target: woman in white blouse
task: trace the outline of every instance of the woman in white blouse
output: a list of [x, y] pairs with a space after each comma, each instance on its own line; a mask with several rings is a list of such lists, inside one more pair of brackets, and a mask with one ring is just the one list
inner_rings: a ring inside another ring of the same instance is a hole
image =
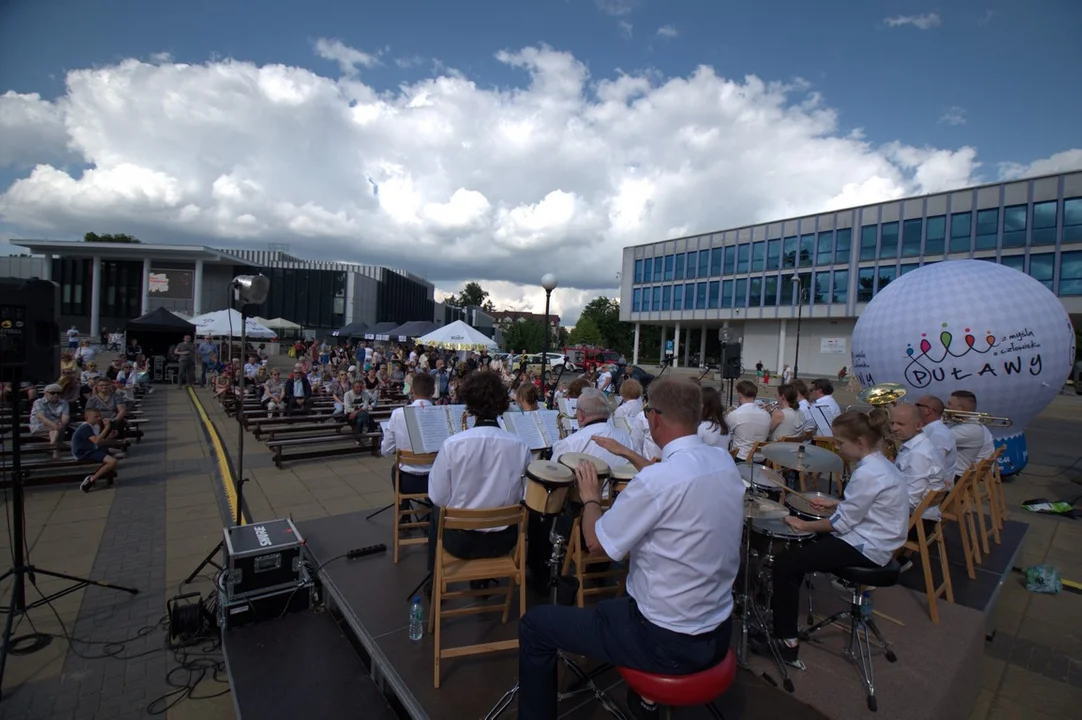
[[728, 427], [724, 419], [724, 410], [719, 389], [709, 386], [702, 389], [703, 408], [702, 413], [702, 420], [698, 428], [697, 434], [704, 444], [713, 446], [728, 450], [730, 442], [730, 435]]
[[620, 391], [621, 403], [616, 409], [613, 414], [613, 418], [620, 418], [622, 417], [630, 419], [641, 413], [643, 408], [642, 395], [643, 389], [640, 382], [632, 378], [626, 380], [621, 384]]
[[802, 435], [805, 421], [804, 415], [799, 409], [799, 397], [795, 388], [788, 384], [783, 384], [777, 388], [777, 397], [778, 407], [771, 413], [771, 430], [769, 438], [771, 442], [782, 440], [783, 438], [798, 437]]

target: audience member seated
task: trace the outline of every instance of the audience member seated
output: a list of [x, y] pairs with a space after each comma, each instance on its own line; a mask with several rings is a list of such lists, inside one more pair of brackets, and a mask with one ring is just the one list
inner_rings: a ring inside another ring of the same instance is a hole
[[87, 475], [80, 484], [80, 490], [86, 493], [93, 489], [99, 480], [116, 469], [118, 460], [123, 458], [123, 453], [109, 450], [108, 443], [118, 437], [110, 421], [104, 418], [98, 408], [88, 407], [84, 412], [84, 421], [74, 432], [71, 444], [72, 454], [76, 459], [83, 461], [93, 461], [101, 464], [93, 473]]
[[297, 413], [310, 411], [313, 405], [312, 390], [301, 364], [296, 364], [292, 374], [285, 384], [285, 392], [286, 414], [291, 415]]
[[284, 410], [284, 388], [279, 370], [276, 369], [271, 372], [270, 377], [263, 385], [263, 394], [261, 400], [261, 404], [264, 408], [269, 416], [276, 413], [281, 414]]
[[34, 401], [31, 411], [30, 420], [30, 435], [38, 437], [47, 437], [49, 444], [56, 447], [63, 438], [70, 421], [70, 412], [69, 403], [61, 397], [62, 387], [54, 383], [45, 387], [43, 397]]
[[369, 394], [364, 388], [364, 384], [361, 379], [353, 383], [352, 389], [346, 392], [343, 401], [344, 415], [347, 422], [352, 426], [354, 435], [358, 442], [361, 442], [358, 436], [369, 431], [372, 425], [370, 411], [374, 405]]
[[99, 379], [96, 384], [94, 393], [87, 398], [84, 411], [92, 409], [98, 410], [103, 418], [110, 421], [109, 426], [115, 433], [116, 437], [122, 439], [126, 432], [126, 420], [129, 410], [129, 404], [125, 395], [116, 393], [113, 383], [106, 379]]

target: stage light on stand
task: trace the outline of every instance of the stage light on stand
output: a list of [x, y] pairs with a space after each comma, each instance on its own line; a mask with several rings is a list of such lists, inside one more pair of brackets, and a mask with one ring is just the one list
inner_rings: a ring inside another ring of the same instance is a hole
[[546, 297], [544, 319], [544, 330], [542, 350], [541, 369], [541, 397], [543, 400], [546, 396], [547, 374], [547, 358], [549, 342], [550, 329], [549, 322], [551, 293], [559, 285], [556, 276], [551, 273], [547, 273], [541, 277], [541, 285], [546, 293]]
[[796, 331], [796, 342], [793, 372], [793, 379], [799, 378], [799, 360], [801, 329], [803, 296], [803, 292], [801, 280], [798, 274], [794, 273], [791, 280], [794, 285], [794, 295], [796, 300], [798, 312]]

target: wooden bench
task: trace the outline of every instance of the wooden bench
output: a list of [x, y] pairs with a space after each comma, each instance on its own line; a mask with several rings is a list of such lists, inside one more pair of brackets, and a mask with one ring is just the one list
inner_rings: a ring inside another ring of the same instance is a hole
[[[23, 487], [36, 487], [74, 482], [80, 482], [92, 471], [100, 466], [99, 462], [91, 460], [79, 460], [69, 456], [66, 460], [61, 460], [45, 463], [23, 464]], [[4, 473], [0, 478], [0, 488], [11, 488], [10, 473]], [[117, 470], [103, 478], [107, 486], [112, 486], [119, 475]]]
[[[254, 437], [258, 440], [265, 436], [271, 440], [284, 435], [300, 433], [323, 431], [337, 432], [342, 428], [350, 428], [350, 424], [342, 417], [325, 416], [318, 418], [302, 415], [291, 418], [292, 422], [266, 422], [254, 425], [252, 430]], [[378, 408], [370, 414], [370, 419], [374, 422], [387, 421], [391, 415], [391, 411]]]
[[[269, 441], [265, 444], [272, 450], [275, 466], [283, 470], [287, 461], [359, 454], [369, 452], [374, 456], [378, 456], [382, 433], [366, 433], [356, 436], [344, 434], [303, 438], [293, 438]], [[285, 454], [286, 450], [293, 448], [303, 449], [302, 451]], [[312, 448], [314, 446], [324, 446], [330, 444], [340, 444], [340, 446]], [[357, 444], [354, 440], [361, 440], [361, 445]]]

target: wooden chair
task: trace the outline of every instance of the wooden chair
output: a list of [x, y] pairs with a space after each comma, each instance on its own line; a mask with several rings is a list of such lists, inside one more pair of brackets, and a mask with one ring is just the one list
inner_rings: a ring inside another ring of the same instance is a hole
[[[943, 536], [943, 522], [936, 523], [936, 527], [929, 537], [925, 532], [922, 516], [927, 509], [941, 503], [947, 491], [933, 491], [926, 494], [923, 500], [911, 514], [909, 524], [909, 531], [916, 527], [917, 541], [907, 539], [896, 555], [900, 554], [903, 549], [918, 552], [923, 570], [930, 617], [933, 623], [938, 623], [937, 598], [943, 595], [948, 602], [954, 603], [954, 599], [946, 548]], [[932, 574], [929, 548], [933, 543], [937, 545], [943, 581], [939, 586], [935, 586]]]
[[[971, 496], [977, 523], [977, 535], [982, 552], [986, 555], [990, 553], [989, 535], [997, 545], [1001, 543], [1000, 531], [1002, 523], [999, 513], [999, 505], [994, 495], [992, 474], [992, 465], [995, 461], [994, 456], [978, 461], [975, 465], [975, 476], [971, 485]], [[989, 513], [985, 515], [985, 504], [986, 500]]]
[[967, 570], [967, 574], [970, 579], [975, 579], [975, 565], [982, 563], [978, 534], [974, 522], [973, 483], [977, 475], [979, 463], [968, 468], [940, 505], [941, 514], [944, 522], [951, 521], [958, 523]]
[[1004, 449], [1001, 445], [991, 456], [992, 461], [989, 468], [988, 489], [993, 503], [997, 506], [999, 522], [999, 529], [1002, 530], [1008, 517], [1008, 510], [1003, 489], [1003, 484], [999, 461], [1001, 455], [1003, 454]]
[[[598, 553], [591, 552], [583, 545], [580, 518], [576, 517], [572, 527], [570, 540], [561, 573], [567, 575], [571, 566], [574, 565], [574, 576], [578, 582], [576, 597], [576, 605], [581, 608], [585, 606], [586, 596], [611, 595], [619, 598], [625, 590], [627, 570], [623, 568], [611, 568], [600, 570], [591, 570], [591, 566], [613, 564], [611, 560], [603, 551]], [[621, 578], [616, 586], [603, 584], [602, 586], [586, 588], [586, 581], [604, 581], [612, 578]]]
[[[440, 688], [441, 659], [518, 649], [518, 639], [449, 648], [442, 647], [442, 618], [502, 611], [502, 622], [507, 624], [513, 593], [518, 585], [520, 618], [526, 612], [525, 582], [525, 530], [527, 522], [527, 510], [522, 504], [504, 507], [482, 510], [444, 508], [440, 515], [433, 583], [432, 607], [429, 620], [429, 631], [434, 633], [434, 688]], [[445, 530], [463, 530], [476, 531], [515, 525], [518, 530], [517, 542], [511, 553], [500, 557], [470, 560], [458, 559], [444, 550], [443, 539]], [[506, 595], [503, 605], [476, 604], [445, 610], [443, 604], [445, 600], [493, 595], [499, 592], [492, 589], [447, 590], [449, 585], [489, 579], [508, 579]]]
[[[410, 533], [416, 529], [427, 529], [430, 524], [432, 509], [427, 493], [402, 493], [400, 480], [402, 472], [401, 466], [422, 466], [431, 465], [436, 457], [436, 453], [420, 454], [398, 449], [396, 455], [394, 493], [393, 563], [399, 563], [400, 547], [411, 545], [427, 545], [428, 541], [427, 532], [422, 533], [420, 537], [407, 535], [403, 537], [403, 532]], [[410, 515], [422, 518], [418, 520], [409, 520]]]

